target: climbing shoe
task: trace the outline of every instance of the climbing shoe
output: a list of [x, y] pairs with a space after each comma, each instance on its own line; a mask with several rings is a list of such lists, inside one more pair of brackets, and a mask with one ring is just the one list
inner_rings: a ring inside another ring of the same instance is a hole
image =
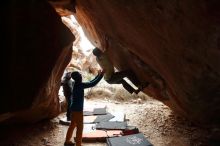
[[65, 141], [64, 146], [75, 146], [75, 142], [74, 144], [71, 140], [70, 142], [66, 142]]

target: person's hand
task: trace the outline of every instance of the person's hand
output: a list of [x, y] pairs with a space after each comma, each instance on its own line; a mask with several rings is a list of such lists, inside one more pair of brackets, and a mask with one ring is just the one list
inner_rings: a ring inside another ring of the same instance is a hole
[[105, 72], [105, 70], [103, 70], [102, 69], [101, 74], [104, 74]]
[[99, 70], [98, 73], [99, 74], [103, 75], [104, 74], [104, 70]]

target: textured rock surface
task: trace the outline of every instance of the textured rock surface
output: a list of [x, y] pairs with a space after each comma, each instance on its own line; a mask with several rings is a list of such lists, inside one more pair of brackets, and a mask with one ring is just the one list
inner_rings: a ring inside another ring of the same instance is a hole
[[153, 1], [139, 0], [102, 0], [78, 0], [76, 3], [76, 15], [77, 19], [84, 29], [87, 35], [94, 45], [102, 49], [107, 51], [114, 64], [119, 70], [132, 69], [138, 76], [141, 81], [147, 81], [151, 83], [151, 86], [145, 89], [145, 93], [149, 94], [169, 105], [172, 109], [184, 115], [197, 123], [217, 125], [220, 125], [220, 39], [220, 2], [216, 0], [207, 1], [205, 0], [198, 1], [194, 0], [178, 1], [171, 1], [157, 0]]
[[59, 112], [60, 108], [58, 96], [58, 92], [60, 85], [60, 79], [65, 67], [71, 59], [71, 48], [74, 37], [68, 29], [62, 22], [59, 15], [55, 11], [49, 4], [43, 1], [21, 1], [12, 0], [6, 2], [4, 5], [3, 11], [8, 13], [1, 13], [1, 23], [4, 25], [3, 36], [5, 36], [4, 41], [1, 45], [6, 47], [4, 53], [0, 53], [4, 64], [2, 69], [3, 73], [1, 80], [4, 89], [1, 95], [0, 110], [0, 121], [27, 122], [32, 122], [56, 116]]

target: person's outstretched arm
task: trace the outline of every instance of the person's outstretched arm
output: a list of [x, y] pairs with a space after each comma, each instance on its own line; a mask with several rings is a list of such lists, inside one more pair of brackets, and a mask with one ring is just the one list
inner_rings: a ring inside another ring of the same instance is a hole
[[103, 71], [97, 75], [94, 79], [88, 82], [84, 82], [82, 83], [84, 88], [89, 88], [94, 86], [102, 79], [104, 72]]

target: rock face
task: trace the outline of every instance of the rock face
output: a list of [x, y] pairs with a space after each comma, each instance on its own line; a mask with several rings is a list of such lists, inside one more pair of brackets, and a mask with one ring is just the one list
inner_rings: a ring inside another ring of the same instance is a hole
[[220, 39], [220, 2], [216, 0], [207, 1], [205, 0], [198, 1], [194, 0], [178, 1], [172, 1], [156, 0], [152, 1], [140, 0], [113, 0], [104, 1], [92, 0], [76, 0], [76, 11], [75, 15], [77, 19], [82, 26], [86, 34], [96, 47], [100, 47], [100, 49], [107, 51], [113, 63], [118, 70], [132, 69], [141, 81], [145, 82], [150, 82], [150, 86], [143, 91], [149, 94], [168, 105], [174, 110], [184, 115], [198, 124], [211, 125], [220, 125]]
[[0, 122], [6, 121], [9, 122], [34, 122], [39, 120], [56, 116], [59, 112], [60, 108], [58, 96], [58, 92], [60, 85], [60, 79], [65, 67], [71, 59], [71, 54], [72, 50], [71, 48], [74, 37], [67, 27], [63, 24], [59, 15], [55, 11], [47, 2], [35, 0], [29, 1], [20, 1], [13, 0], [5, 2], [3, 9], [3, 11], [8, 13], [1, 13], [1, 22], [4, 26], [2, 31], [4, 38], [2, 46], [5, 46], [4, 50], [7, 51], [1, 53], [1, 58], [3, 58], [3, 69], [2, 67], [3, 76], [1, 76], [2, 85], [4, 90], [1, 94], [0, 111]]

